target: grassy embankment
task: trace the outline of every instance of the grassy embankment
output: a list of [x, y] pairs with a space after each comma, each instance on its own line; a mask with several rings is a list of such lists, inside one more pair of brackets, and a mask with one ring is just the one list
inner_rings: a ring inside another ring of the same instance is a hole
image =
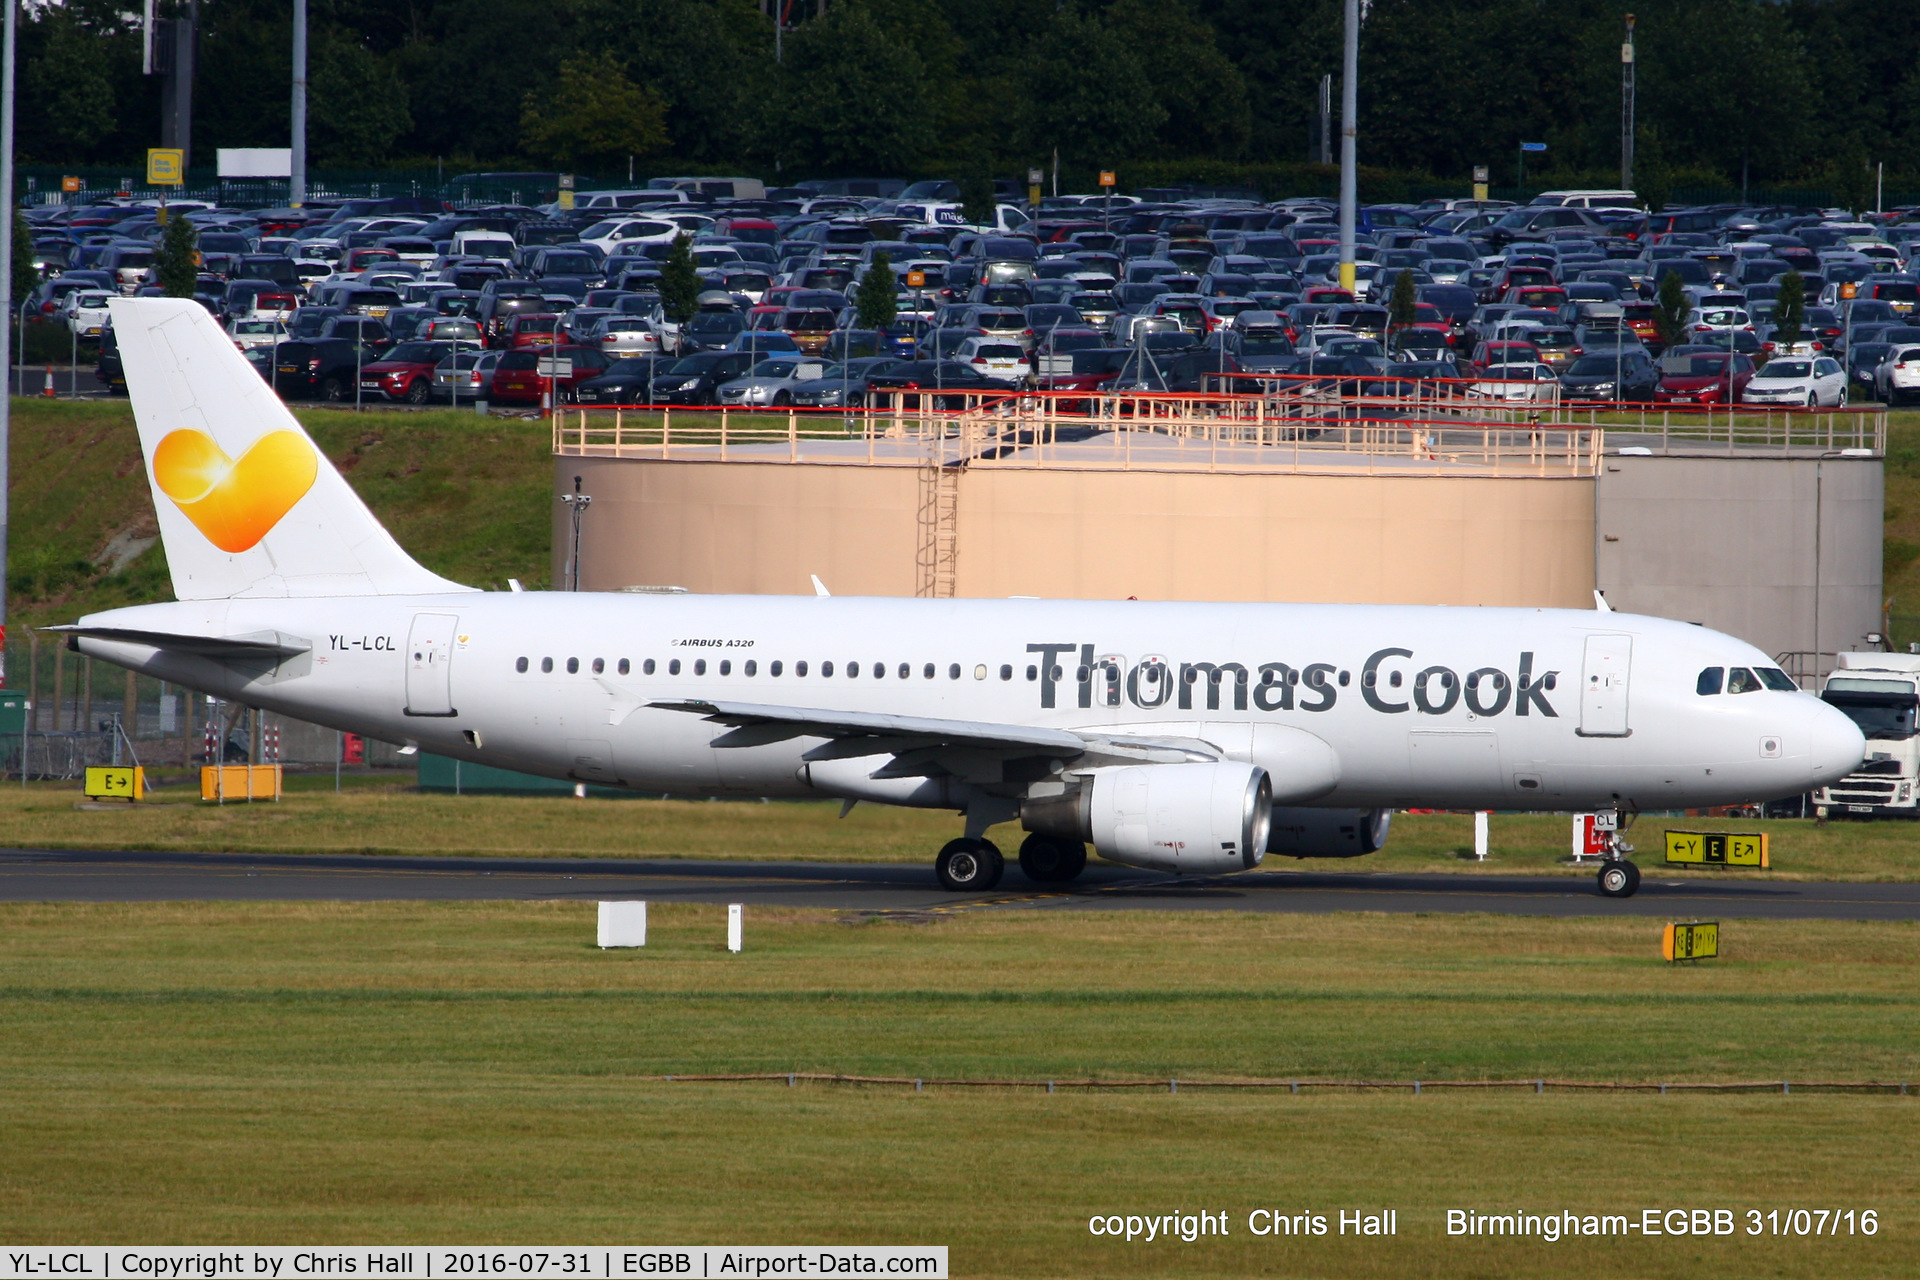
[[[671, 1084], [643, 1078], [669, 1073], [806, 1070], [915, 1077], [1739, 1080], [1920, 1077], [1919, 953], [1913, 925], [1753, 921], [1728, 930], [1725, 960], [1688, 969], [1661, 965], [1649, 921], [1341, 916], [969, 916], [928, 925], [842, 924], [818, 913], [751, 911], [745, 954], [726, 954], [720, 907], [657, 907], [646, 951], [594, 951], [592, 907], [573, 903], [0, 906], [0, 1199], [4, 1240], [155, 1239], [207, 1242], [488, 1240], [947, 1243], [956, 1275], [1563, 1275], [1572, 1251], [1584, 1276], [1909, 1274], [1919, 1190], [1920, 1099], [1890, 1096], [1507, 1093], [1072, 1092]], [[1876, 1208], [1885, 1225], [1876, 1238], [1540, 1241], [1447, 1239], [1444, 1210], [1618, 1212], [1672, 1206]], [[1234, 1234], [1195, 1244], [1119, 1245], [1088, 1237], [1088, 1215], [1228, 1209]], [[1245, 1215], [1256, 1208], [1400, 1210], [1396, 1239], [1250, 1237]]]
[[[951, 814], [863, 805], [841, 821], [838, 803], [709, 802], [419, 794], [402, 783], [362, 779], [336, 797], [330, 777], [303, 777], [280, 804], [211, 806], [185, 786], [166, 787], [150, 805], [77, 810], [78, 784], [0, 785], [0, 842], [12, 847], [267, 853], [347, 853], [478, 856], [696, 858], [925, 863], [959, 828]], [[1687, 830], [1754, 830], [1751, 820], [1643, 818], [1631, 833], [1643, 869], [1681, 876], [1883, 881], [1920, 879], [1920, 842], [1910, 824], [1773, 821], [1757, 825], [1771, 834], [1772, 871], [1664, 868], [1662, 832], [1669, 826]], [[1472, 818], [1455, 814], [1399, 814], [1385, 850], [1352, 860], [1268, 860], [1268, 870], [1592, 875], [1563, 863], [1570, 846], [1569, 822], [1560, 815], [1497, 815], [1490, 822], [1490, 859], [1472, 861]], [[1011, 823], [989, 833], [1010, 857], [1024, 835]]]

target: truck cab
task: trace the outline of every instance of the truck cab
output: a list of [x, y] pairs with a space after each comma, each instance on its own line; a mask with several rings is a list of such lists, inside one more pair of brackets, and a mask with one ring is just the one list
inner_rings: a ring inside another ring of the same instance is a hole
[[1920, 816], [1920, 738], [1916, 736], [1916, 717], [1920, 710], [1920, 655], [1870, 652], [1842, 652], [1825, 683], [1821, 697], [1854, 720], [1867, 738], [1867, 755], [1860, 767], [1842, 779], [1813, 793], [1813, 802], [1821, 815], [1863, 818]]

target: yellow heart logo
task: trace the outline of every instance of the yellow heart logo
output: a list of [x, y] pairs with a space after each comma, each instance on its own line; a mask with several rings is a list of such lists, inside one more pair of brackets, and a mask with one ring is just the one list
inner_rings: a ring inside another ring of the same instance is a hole
[[311, 487], [318, 475], [314, 448], [297, 432], [282, 429], [261, 437], [235, 461], [205, 432], [183, 428], [164, 437], [154, 451], [153, 468], [157, 485], [210, 541], [225, 552], [238, 553], [254, 547]]

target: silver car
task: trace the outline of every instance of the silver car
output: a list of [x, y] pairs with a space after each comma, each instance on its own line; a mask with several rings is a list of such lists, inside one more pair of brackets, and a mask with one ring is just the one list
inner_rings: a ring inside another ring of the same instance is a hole
[[745, 376], [722, 384], [717, 391], [717, 401], [722, 405], [783, 407], [792, 404], [795, 384], [820, 378], [827, 365], [825, 361], [801, 356], [785, 355], [762, 360]]

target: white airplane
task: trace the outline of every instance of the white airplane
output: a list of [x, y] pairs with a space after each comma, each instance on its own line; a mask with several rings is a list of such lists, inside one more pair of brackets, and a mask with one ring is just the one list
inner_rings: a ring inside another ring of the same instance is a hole
[[[110, 304], [178, 602], [108, 610], [62, 628], [77, 651], [229, 700], [446, 756], [558, 778], [689, 796], [823, 797], [960, 811], [965, 832], [940, 850], [935, 868], [948, 889], [978, 893], [998, 883], [1004, 859], [983, 833], [1017, 818], [1027, 831], [1020, 866], [1033, 881], [1069, 881], [1084, 868], [1087, 844], [1110, 862], [1177, 873], [1212, 874], [1254, 868], [1266, 854], [1344, 858], [1380, 848], [1393, 807], [1633, 812], [1742, 802], [1807, 792], [1849, 774], [1864, 756], [1864, 737], [1848, 716], [1803, 692], [1751, 644], [1696, 626], [1644, 616], [1560, 609], [480, 592], [438, 577], [408, 558], [203, 308], [189, 301], [115, 298]], [[1600, 868], [1601, 892], [1626, 897], [1640, 878], [1621, 843]]]

